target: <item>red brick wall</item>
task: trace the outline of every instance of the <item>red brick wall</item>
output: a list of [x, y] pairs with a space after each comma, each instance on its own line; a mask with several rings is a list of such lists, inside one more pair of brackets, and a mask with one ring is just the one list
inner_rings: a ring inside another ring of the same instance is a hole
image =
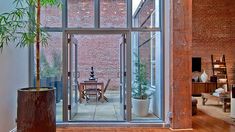
[[78, 69], [80, 73], [80, 75], [79, 82], [84, 81], [89, 79], [90, 75], [91, 68], [92, 66], [94, 67], [95, 77], [98, 78], [98, 81], [102, 81], [106, 83], [110, 77], [111, 81], [109, 85], [109, 89], [117, 89], [119, 88], [120, 76], [119, 78], [120, 68], [120, 62], [119, 64], [120, 58], [120, 47], [119, 49], [120, 44], [121, 34], [119, 35], [77, 35], [74, 37], [78, 39]]
[[228, 74], [229, 84], [235, 83], [235, 58], [234, 60], [235, 54], [235, 0], [193, 0], [192, 19], [193, 40], [192, 49], [193, 56], [202, 58], [202, 69], [206, 71], [206, 73], [210, 76], [212, 75], [211, 54], [218, 56], [225, 54], [227, 65], [227, 70]]
[[94, 0], [68, 0], [68, 27], [83, 27], [90, 28], [94, 27]]

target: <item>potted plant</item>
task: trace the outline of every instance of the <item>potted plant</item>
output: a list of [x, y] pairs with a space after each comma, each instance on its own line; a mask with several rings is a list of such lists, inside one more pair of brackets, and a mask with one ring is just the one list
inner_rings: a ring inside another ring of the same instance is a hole
[[56, 103], [59, 103], [61, 99], [62, 95], [62, 68], [61, 70], [62, 62], [61, 57], [59, 53], [57, 51], [53, 50], [52, 53], [52, 60], [50, 62], [52, 63], [49, 63], [47, 57], [45, 55], [43, 49], [41, 52], [41, 68], [40, 66], [41, 74], [40, 85], [43, 86], [51, 86], [56, 88]]
[[135, 75], [135, 79], [132, 86], [132, 111], [135, 115], [140, 116], [146, 116], [148, 115], [149, 107], [150, 97], [153, 93], [150, 89], [149, 82], [147, 78], [147, 73], [146, 64], [142, 63], [139, 59], [135, 64], [136, 68], [136, 70], [134, 74]]
[[40, 29], [40, 20], [41, 6], [56, 5], [61, 5], [61, 2], [58, 0], [13, 0], [16, 7], [11, 12], [0, 14], [0, 48], [1, 50], [10, 43], [14, 41], [17, 45], [15, 46], [23, 47], [32, 45], [36, 43], [36, 87], [32, 87], [24, 88], [18, 90], [17, 115], [17, 132], [38, 132], [49, 131], [51, 132], [56, 131], [55, 116], [55, 102], [54, 89], [51, 87], [40, 87], [40, 45], [46, 45], [49, 37], [47, 33]]

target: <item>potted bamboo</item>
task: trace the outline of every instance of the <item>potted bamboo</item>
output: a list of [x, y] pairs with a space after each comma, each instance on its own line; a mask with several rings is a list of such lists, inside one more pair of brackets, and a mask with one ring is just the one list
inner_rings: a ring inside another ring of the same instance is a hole
[[17, 107], [17, 132], [56, 132], [55, 113], [55, 96], [53, 87], [40, 87], [40, 45], [47, 45], [48, 34], [40, 29], [40, 18], [41, 6], [56, 5], [61, 5], [61, 2], [57, 0], [13, 0], [15, 5], [15, 9], [7, 13], [0, 14], [0, 48], [1, 50], [11, 42], [15, 42], [19, 47], [24, 47], [32, 45], [36, 43], [36, 87], [22, 88], [18, 90]]

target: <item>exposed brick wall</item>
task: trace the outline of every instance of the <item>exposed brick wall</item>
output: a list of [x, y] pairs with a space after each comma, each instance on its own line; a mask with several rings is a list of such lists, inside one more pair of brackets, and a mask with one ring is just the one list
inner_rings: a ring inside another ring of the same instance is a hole
[[68, 0], [68, 27], [83, 27], [90, 28], [94, 27], [94, 0]]
[[104, 28], [111, 27], [118, 27], [120, 28], [127, 27], [127, 18], [126, 20], [127, 12], [127, 4], [126, 0], [117, 0], [113, 1], [107, 0], [101, 0], [100, 3], [100, 27]]
[[111, 81], [109, 85], [109, 89], [118, 89], [119, 87], [120, 79], [119, 75], [120, 71], [120, 47], [120, 43], [122, 39], [121, 33], [120, 35], [77, 35], [74, 37], [78, 39], [78, 69], [80, 73], [80, 75], [79, 82], [84, 81], [89, 79], [90, 75], [91, 68], [92, 66], [94, 67], [95, 77], [98, 78], [98, 81], [103, 81], [105, 84], [110, 77]]
[[192, 21], [193, 23], [192, 27], [193, 31], [193, 37], [192, 52], [194, 57], [202, 57], [202, 69], [205, 70], [210, 77], [212, 73], [211, 54], [218, 56], [222, 56], [222, 54], [225, 54], [228, 74], [229, 84], [235, 83], [235, 58], [234, 60], [235, 54], [235, 0], [193, 0], [193, 6], [192, 13], [193, 17]]
[[48, 6], [50, 7], [45, 7], [47, 8], [43, 7], [41, 9], [41, 26], [44, 27], [62, 27], [62, 9], [60, 8], [54, 7]]
[[[101, 0], [100, 7], [100, 27], [104, 28], [111, 27], [116, 27], [123, 28], [127, 26], [127, 18], [126, 20], [127, 12], [127, 4], [126, 0], [117, 0], [113, 1], [107, 0]], [[75, 27], [90, 28], [94, 28], [94, 11], [94, 1], [96, 0], [68, 0], [68, 27]], [[41, 12], [41, 21], [42, 26], [53, 27], [61, 27], [62, 25], [62, 8], [48, 6], [47, 8], [42, 7]]]

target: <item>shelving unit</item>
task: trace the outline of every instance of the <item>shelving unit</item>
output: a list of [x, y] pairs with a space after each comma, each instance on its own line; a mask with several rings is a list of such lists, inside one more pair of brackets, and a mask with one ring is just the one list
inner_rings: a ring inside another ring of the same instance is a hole
[[229, 85], [228, 84], [227, 70], [225, 58], [225, 55], [222, 55], [222, 57], [215, 58], [212, 54], [211, 56], [211, 60], [212, 64], [213, 75], [217, 77], [217, 88], [220, 87], [221, 87], [225, 84], [227, 84], [227, 89]]

